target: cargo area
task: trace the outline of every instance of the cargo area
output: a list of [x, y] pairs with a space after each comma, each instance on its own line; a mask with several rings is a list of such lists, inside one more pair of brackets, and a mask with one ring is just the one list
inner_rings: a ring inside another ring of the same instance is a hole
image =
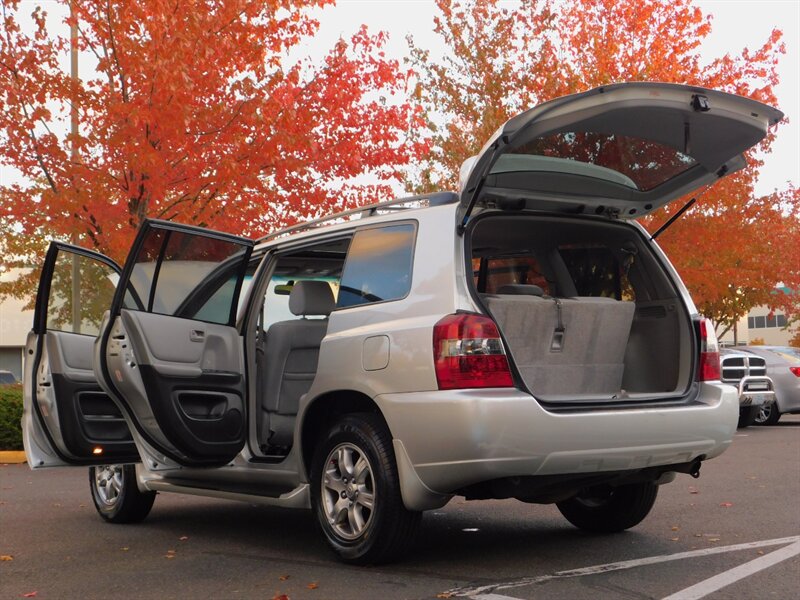
[[541, 401], [556, 403], [618, 403], [674, 398], [685, 393], [693, 378], [693, 326], [675, 287], [641, 232], [631, 225], [602, 218], [555, 216], [491, 211], [476, 219], [470, 230], [469, 249], [471, 256], [474, 291], [503, 334], [506, 352], [528, 390]]

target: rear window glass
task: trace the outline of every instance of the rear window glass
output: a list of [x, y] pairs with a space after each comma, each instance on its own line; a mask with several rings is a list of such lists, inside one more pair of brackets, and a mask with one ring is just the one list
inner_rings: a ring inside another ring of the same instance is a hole
[[[526, 155], [530, 157], [529, 165], [520, 165], [523, 170], [547, 170], [603, 179], [641, 191], [649, 191], [694, 166], [696, 162], [693, 158], [670, 147], [654, 141], [628, 136], [584, 131], [555, 133], [537, 138], [512, 151], [511, 156]], [[545, 157], [541, 165], [537, 166], [536, 157]]]
[[342, 276], [337, 302], [338, 308], [399, 299], [405, 297], [410, 290], [415, 229], [413, 224], [401, 224], [384, 227], [365, 229], [357, 231], [350, 246]]

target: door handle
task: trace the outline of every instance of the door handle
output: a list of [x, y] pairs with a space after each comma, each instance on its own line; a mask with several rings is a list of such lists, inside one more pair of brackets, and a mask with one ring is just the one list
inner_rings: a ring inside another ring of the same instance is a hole
[[190, 333], [190, 340], [194, 342], [203, 342], [205, 338], [204, 335], [205, 335], [203, 330], [191, 330]]

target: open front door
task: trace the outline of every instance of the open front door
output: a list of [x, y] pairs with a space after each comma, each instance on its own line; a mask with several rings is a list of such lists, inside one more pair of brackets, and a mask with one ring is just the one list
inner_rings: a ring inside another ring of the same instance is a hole
[[159, 221], [146, 221], [139, 232], [127, 260], [112, 305], [109, 323], [101, 335], [95, 365], [100, 382], [119, 402], [134, 427], [134, 439], [150, 469], [176, 466], [220, 466], [232, 460], [242, 449], [246, 440], [245, 365], [242, 338], [235, 325], [239, 298], [253, 242], [246, 239], [194, 227]]
[[50, 245], [43, 268], [36, 301], [33, 328], [27, 338], [25, 359], [23, 433], [28, 464], [33, 468], [60, 466], [139, 462], [139, 455], [121, 412], [112, 399], [102, 390], [95, 377], [92, 363], [93, 347], [104, 313], [110, 308], [120, 271], [115, 263], [102, 255], [69, 245], [54, 242]]

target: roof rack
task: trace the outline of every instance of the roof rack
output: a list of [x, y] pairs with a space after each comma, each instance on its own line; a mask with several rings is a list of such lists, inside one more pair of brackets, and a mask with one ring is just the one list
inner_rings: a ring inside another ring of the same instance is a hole
[[415, 203], [426, 202], [428, 207], [444, 205], [458, 202], [459, 196], [453, 192], [439, 192], [429, 194], [406, 197], [378, 203], [348, 210], [317, 219], [301, 223], [266, 235], [257, 239], [258, 244], [292, 233], [296, 233], [312, 229], [330, 222], [349, 217], [348, 221], [356, 218], [366, 218], [380, 214], [385, 211], [413, 209], [422, 207], [412, 205]]

